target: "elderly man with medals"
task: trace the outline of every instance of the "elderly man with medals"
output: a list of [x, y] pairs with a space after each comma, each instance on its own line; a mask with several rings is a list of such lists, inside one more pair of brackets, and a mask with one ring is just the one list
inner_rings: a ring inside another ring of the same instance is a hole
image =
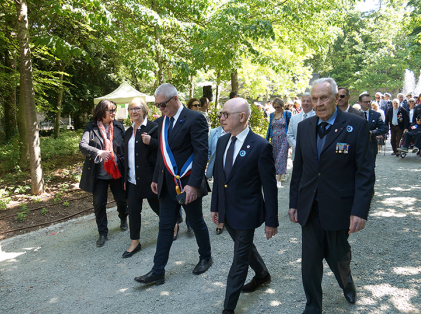
[[159, 224], [159, 232], [154, 260], [154, 265], [151, 271], [144, 275], [134, 279], [141, 283], [150, 283], [163, 284], [165, 280], [165, 267], [168, 261], [169, 253], [173, 240], [173, 233], [180, 203], [183, 206], [191, 226], [195, 234], [200, 259], [192, 273], [197, 275], [206, 272], [212, 264], [211, 249], [208, 229], [202, 215], [202, 197], [208, 194], [209, 189], [205, 176], [205, 171], [208, 149], [208, 126], [206, 120], [202, 114], [186, 108], [180, 102], [176, 88], [170, 84], [164, 83], [155, 90], [155, 104], [164, 115], [159, 124], [159, 150], [153, 180], [151, 185], [152, 191], [158, 195], [160, 205]]

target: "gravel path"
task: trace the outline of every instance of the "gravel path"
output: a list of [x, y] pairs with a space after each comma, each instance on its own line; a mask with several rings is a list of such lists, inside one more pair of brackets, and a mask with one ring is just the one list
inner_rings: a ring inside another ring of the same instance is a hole
[[[5, 240], [0, 242], [0, 313], [183, 313], [222, 313], [226, 280], [233, 254], [233, 243], [226, 231], [221, 235], [215, 235], [215, 228], [210, 219], [210, 195], [204, 199], [204, 213], [210, 232], [214, 264], [207, 273], [195, 277], [191, 272], [198, 261], [197, 247], [194, 237], [187, 236], [185, 223], [181, 225], [179, 238], [173, 245], [166, 271], [166, 283], [160, 286], [139, 284], [133, 280], [135, 276], [144, 275], [152, 266], [158, 228], [158, 219], [145, 203], [141, 235], [142, 251], [128, 259], [122, 259], [121, 255], [129, 246], [129, 232], [120, 232], [118, 215], [114, 207], [109, 214], [109, 240], [102, 249], [95, 246], [97, 237], [95, 221], [92, 215]], [[375, 195], [366, 229], [350, 237], [353, 254], [352, 270], [358, 293], [357, 304], [351, 305], [347, 303], [333, 275], [325, 263], [324, 283], [324, 313], [421, 313], [421, 288], [421, 201], [421, 159], [412, 153], [403, 159], [392, 156], [389, 149], [384, 157], [381, 153], [377, 159]], [[301, 233], [299, 226], [291, 223], [287, 217], [289, 182], [279, 189], [279, 234], [269, 241], [265, 239], [263, 226], [256, 231], [255, 242], [272, 275], [272, 283], [251, 294], [241, 296], [235, 313], [302, 313], [305, 302], [300, 269]]]

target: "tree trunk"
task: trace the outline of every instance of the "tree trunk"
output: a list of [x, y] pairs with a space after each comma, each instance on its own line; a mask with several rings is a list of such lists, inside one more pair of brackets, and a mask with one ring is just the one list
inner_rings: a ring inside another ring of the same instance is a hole
[[[155, 51], [155, 59], [158, 67], [157, 74], [158, 85], [164, 84], [163, 83], [163, 64], [161, 56], [161, 49], [159, 32], [159, 28], [158, 26], [154, 26], [155, 42], [156, 40]], [[152, 9], [159, 14], [155, 1], [152, 1]]]
[[136, 90], [141, 91], [140, 88], [140, 86], [136, 75], [134, 71], [131, 71], [132, 79], [134, 83], [135, 87]]
[[63, 87], [63, 72], [65, 68], [65, 65], [60, 64], [59, 71], [61, 72], [59, 77], [60, 81], [60, 86], [57, 99], [57, 110], [54, 125], [54, 138], [59, 138], [60, 128], [61, 115], [62, 107]]
[[234, 73], [233, 71], [231, 74], [231, 83], [232, 91], [237, 91], [237, 93], [239, 89], [238, 82], [238, 73], [236, 69]]
[[193, 98], [194, 92], [194, 76], [192, 75], [190, 75], [190, 90], [189, 94], [190, 98]]
[[219, 91], [220, 85], [220, 80], [221, 72], [222, 71], [218, 70], [216, 80], [216, 87], [215, 104], [215, 109], [219, 108], [218, 107], [220, 90]]
[[28, 143], [27, 126], [26, 119], [26, 115], [25, 104], [22, 87], [23, 85], [23, 79], [20, 75], [20, 89], [18, 106], [17, 111], [17, 117], [19, 136], [20, 148], [19, 146], [20, 154], [19, 161], [19, 165], [21, 169], [26, 169], [28, 166], [28, 150], [29, 152]]
[[28, 143], [30, 159], [31, 177], [31, 191], [33, 195], [38, 195], [44, 192], [44, 184], [42, 175], [41, 158], [40, 144], [38, 127], [36, 117], [35, 102], [35, 98], [33, 86], [32, 67], [30, 44], [29, 26], [28, 19], [28, 10], [26, 0], [15, 0], [17, 11], [17, 20], [18, 36], [20, 55], [20, 69], [22, 80], [21, 92], [25, 103], [27, 127], [28, 133]]
[[10, 140], [16, 133], [16, 78], [15, 72], [16, 68], [16, 61], [15, 56], [10, 56], [10, 52], [6, 48], [5, 55], [5, 73], [8, 78], [7, 89], [5, 93], [4, 106], [5, 130], [5, 137], [6, 141]]

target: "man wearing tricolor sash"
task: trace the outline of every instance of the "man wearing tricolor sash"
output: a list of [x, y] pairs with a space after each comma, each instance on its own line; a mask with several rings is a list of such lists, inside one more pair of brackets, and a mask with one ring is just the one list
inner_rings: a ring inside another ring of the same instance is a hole
[[208, 228], [203, 218], [202, 209], [202, 197], [208, 194], [208, 186], [205, 176], [208, 148], [208, 126], [206, 120], [202, 114], [186, 108], [180, 102], [176, 88], [170, 84], [164, 83], [155, 90], [155, 104], [163, 114], [163, 118], [159, 124], [159, 149], [153, 181], [151, 185], [152, 191], [158, 195], [160, 205], [159, 224], [159, 231], [153, 269], [143, 276], [136, 277], [135, 280], [142, 283], [152, 283], [161, 284], [165, 282], [165, 267], [168, 261], [169, 253], [173, 240], [173, 232], [177, 217], [178, 206], [177, 195], [184, 195], [184, 201], [183, 206], [191, 226], [194, 232], [199, 249], [199, 261], [192, 273], [197, 275], [206, 272], [212, 264], [211, 251]]

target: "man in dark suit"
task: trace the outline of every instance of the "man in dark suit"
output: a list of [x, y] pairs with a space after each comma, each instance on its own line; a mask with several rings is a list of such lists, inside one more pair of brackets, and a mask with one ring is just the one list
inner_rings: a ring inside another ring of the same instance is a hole
[[381, 114], [371, 109], [371, 99], [370, 95], [366, 92], [359, 95], [359, 101], [364, 118], [368, 121], [371, 139], [374, 164], [374, 167], [376, 162], [376, 157], [378, 153], [378, 145], [377, 136], [386, 134], [388, 130], [384, 122], [381, 117]]
[[350, 94], [348, 89], [344, 87], [339, 87], [338, 90], [339, 97], [338, 100], [337, 107], [343, 111], [346, 112], [352, 113], [361, 117], [365, 117], [362, 111], [356, 109], [349, 105], [349, 102]]
[[400, 141], [403, 135], [403, 133], [407, 132], [410, 124], [409, 117], [408, 113], [403, 107], [399, 106], [399, 100], [395, 98], [392, 102], [392, 108], [389, 109], [386, 114], [386, 122], [385, 120], [386, 125], [391, 131], [391, 135], [390, 142], [392, 146], [393, 151], [392, 155], [397, 155], [398, 153], [397, 149], [399, 146]]
[[[228, 277], [223, 313], [233, 313], [241, 292], [252, 292], [262, 285], [271, 282], [271, 277], [264, 262], [253, 243], [255, 229], [265, 222], [265, 232], [268, 240], [277, 233], [278, 219], [277, 185], [275, 175], [275, 166], [272, 147], [266, 140], [252, 132], [247, 126], [250, 115], [250, 106], [244, 98], [233, 98], [225, 103], [220, 120], [223, 128], [228, 134], [221, 137], [217, 144], [214, 172], [214, 181], [211, 208], [212, 219], [215, 224], [224, 223], [234, 242], [234, 257]], [[245, 285], [249, 265], [254, 270], [255, 275], [251, 282]]]
[[370, 147], [368, 122], [356, 116], [342, 111], [336, 108], [338, 93], [336, 82], [330, 78], [323, 78], [314, 82], [311, 92], [312, 102], [316, 115], [299, 123], [296, 151], [290, 188], [290, 204], [289, 217], [291, 221], [302, 225], [302, 278], [307, 301], [304, 313], [322, 313], [322, 295], [323, 257], [327, 261], [349, 303], [356, 303], [356, 290], [350, 271], [351, 251], [348, 241], [349, 234], [362, 230], [367, 219], [374, 183], [374, 174], [373, 157]]
[[184, 209], [194, 232], [199, 249], [200, 260], [192, 272], [197, 275], [207, 271], [212, 264], [211, 249], [208, 229], [202, 215], [202, 196], [207, 195], [208, 189], [205, 176], [208, 148], [208, 126], [206, 120], [202, 114], [186, 108], [180, 103], [177, 90], [170, 84], [164, 83], [155, 90], [155, 104], [165, 117], [160, 121], [158, 130], [159, 134], [159, 145], [157, 161], [151, 187], [152, 191], [158, 195], [160, 208], [159, 221], [159, 231], [153, 269], [144, 276], [136, 277], [135, 280], [142, 283], [154, 283], [161, 284], [165, 282], [165, 267], [168, 261], [169, 253], [173, 240], [173, 229], [177, 219], [178, 203], [176, 196], [185, 192]]

